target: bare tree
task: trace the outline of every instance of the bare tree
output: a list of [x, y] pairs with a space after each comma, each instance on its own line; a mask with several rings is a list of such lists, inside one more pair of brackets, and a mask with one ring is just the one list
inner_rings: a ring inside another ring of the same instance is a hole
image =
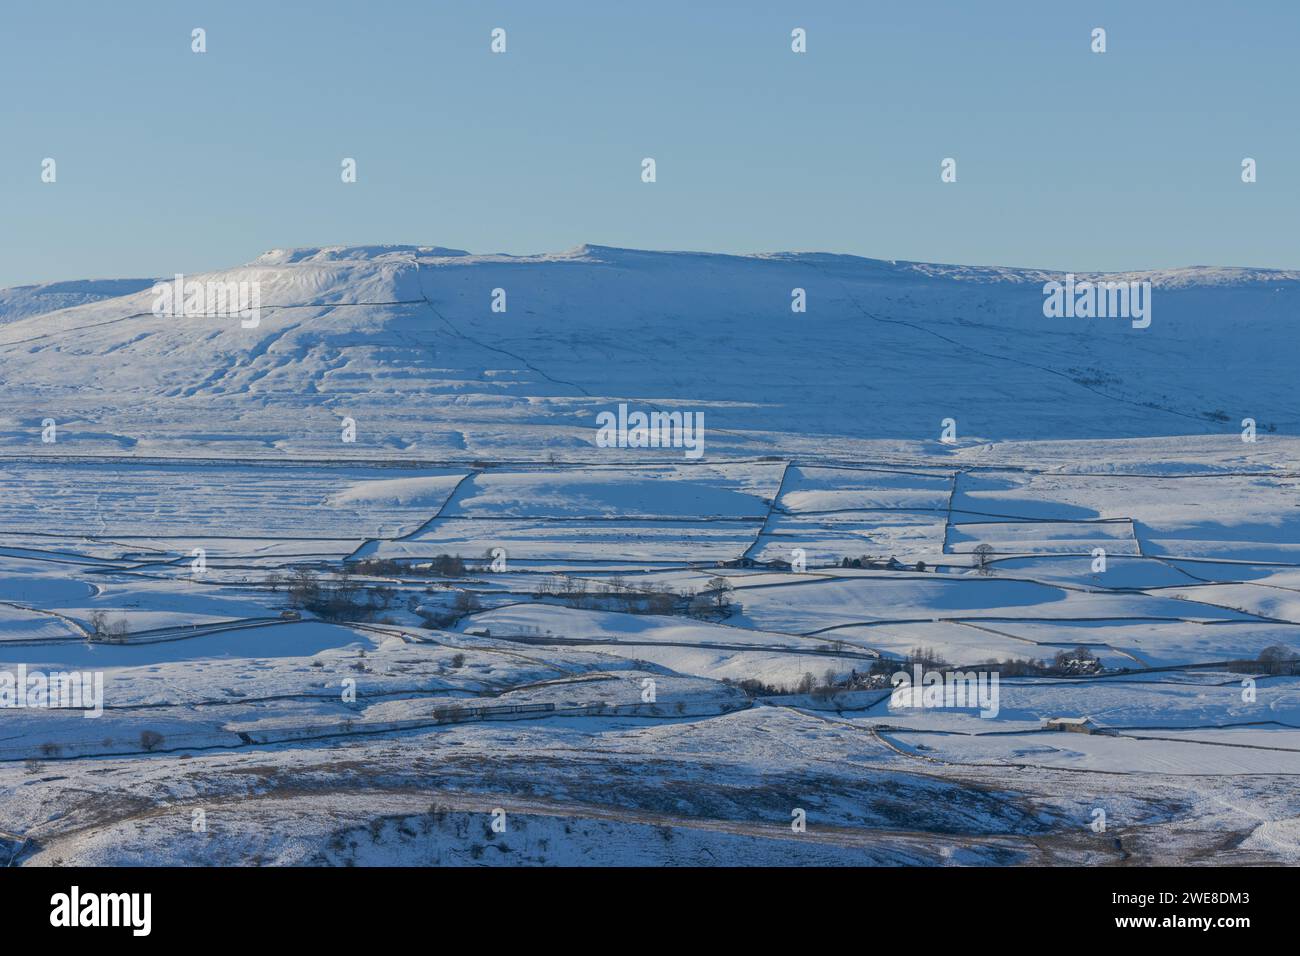
[[1262, 650], [1257, 658], [1265, 673], [1276, 674], [1292, 674], [1300, 670], [1300, 658], [1295, 651], [1282, 645], [1272, 645]]
[[470, 591], [458, 591], [454, 600], [453, 606], [455, 611], [459, 614], [464, 615], [476, 612], [481, 609], [481, 603], [475, 593]]
[[123, 617], [111, 621], [103, 610], [96, 610], [90, 615], [89, 622], [91, 639], [95, 640], [118, 643], [124, 642], [129, 633], [127, 620]]
[[288, 586], [291, 602], [294, 606], [301, 607], [315, 603], [319, 600], [321, 588], [316, 576], [311, 570], [304, 568], [294, 569], [290, 576]]
[[715, 607], [720, 610], [726, 609], [731, 604], [731, 592], [735, 589], [727, 578], [720, 576], [715, 576], [707, 581], [707, 589], [712, 595], [712, 601]]
[[987, 575], [991, 573], [990, 559], [993, 553], [993, 549], [988, 543], [981, 543], [974, 549], [974, 553], [976, 560], [976, 568], [979, 574]]

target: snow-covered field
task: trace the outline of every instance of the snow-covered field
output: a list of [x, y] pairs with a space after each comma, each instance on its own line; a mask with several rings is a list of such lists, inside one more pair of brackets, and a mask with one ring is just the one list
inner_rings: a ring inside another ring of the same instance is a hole
[[[795, 254], [743, 257], [587, 248], [519, 259], [412, 246], [273, 251], [246, 267], [206, 277], [262, 282], [262, 322], [153, 316], [146, 282], [82, 282], [0, 291], [0, 821], [0, 853], [12, 864], [899, 864], [1300, 862], [1300, 680], [1287, 660], [1300, 652], [1300, 441], [1294, 383], [1300, 275], [1253, 270], [1191, 269], [1157, 275], [1153, 326], [1042, 318], [1041, 274]], [[599, 447], [595, 416], [620, 405], [704, 413], [705, 450]], [[893, 673], [996, 674], [998, 706], [904, 706], [890, 695]], [[9, 706], [18, 673], [79, 672], [103, 681], [93, 708]], [[807, 289], [809, 312], [789, 313], [790, 288]], [[508, 312], [490, 312], [490, 291], [509, 290]], [[1258, 441], [1241, 441], [1244, 417], [1258, 421]], [[938, 441], [950, 416], [958, 439]]]

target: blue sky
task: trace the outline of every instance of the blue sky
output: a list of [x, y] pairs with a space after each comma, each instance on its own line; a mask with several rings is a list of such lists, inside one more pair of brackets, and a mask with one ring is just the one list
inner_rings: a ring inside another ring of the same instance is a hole
[[[65, 278], [162, 275], [235, 265], [277, 246], [416, 242], [512, 253], [558, 251], [581, 243], [715, 251], [835, 251], [876, 257], [1085, 270], [1208, 264], [1300, 267], [1299, 4], [1292, 2], [848, 2], [423, 2], [321, 0], [93, 3], [8, 5], [0, 35], [0, 237], [0, 286]], [[648, 155], [658, 162], [658, 182], [642, 184], [639, 162]], [[790, 29], [808, 29], [808, 53], [790, 53]], [[489, 53], [489, 31], [508, 30], [508, 53]], [[357, 158], [359, 182], [340, 183], [342, 157]], [[939, 182], [940, 160], [957, 158], [958, 183]], [[208, 53], [190, 53], [190, 30], [207, 29]], [[1240, 183], [1244, 156], [1258, 160], [1259, 182]], [[43, 157], [58, 161], [58, 183], [39, 181]], [[1107, 29], [1107, 53], [1090, 52], [1090, 30]]]

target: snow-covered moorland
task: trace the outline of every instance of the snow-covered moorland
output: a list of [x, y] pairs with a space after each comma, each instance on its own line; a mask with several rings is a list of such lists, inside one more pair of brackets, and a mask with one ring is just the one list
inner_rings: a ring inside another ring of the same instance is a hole
[[[583, 247], [566, 253], [516, 258], [421, 246], [275, 250], [242, 267], [193, 279], [260, 283], [261, 318], [156, 314], [148, 281], [88, 282], [0, 291], [0, 855], [15, 864], [744, 864], [1247, 863], [1300, 861], [1300, 443], [1294, 382], [1300, 273], [1198, 268], [1124, 277], [1152, 283], [1152, 325], [1043, 315], [1044, 272], [877, 261], [825, 254], [726, 256]], [[703, 416], [704, 451], [596, 442], [597, 418], [620, 407]], [[996, 676], [996, 714], [968, 705], [900, 706], [891, 678], [914, 669]], [[17, 694], [17, 677], [96, 675], [79, 707], [46, 707]]]

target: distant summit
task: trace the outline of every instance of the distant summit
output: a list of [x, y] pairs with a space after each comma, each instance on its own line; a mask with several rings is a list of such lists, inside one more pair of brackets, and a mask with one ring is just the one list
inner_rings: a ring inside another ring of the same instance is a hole
[[153, 285], [155, 279], [102, 279], [64, 281], [18, 286], [0, 290], [0, 323], [130, 294]]
[[410, 256], [430, 258], [462, 257], [471, 255], [467, 251], [436, 246], [388, 245], [370, 245], [366, 246], [343, 246], [309, 247], [269, 250], [253, 261], [252, 265], [282, 265], [302, 263], [318, 263], [357, 260], [373, 260], [387, 257]]

